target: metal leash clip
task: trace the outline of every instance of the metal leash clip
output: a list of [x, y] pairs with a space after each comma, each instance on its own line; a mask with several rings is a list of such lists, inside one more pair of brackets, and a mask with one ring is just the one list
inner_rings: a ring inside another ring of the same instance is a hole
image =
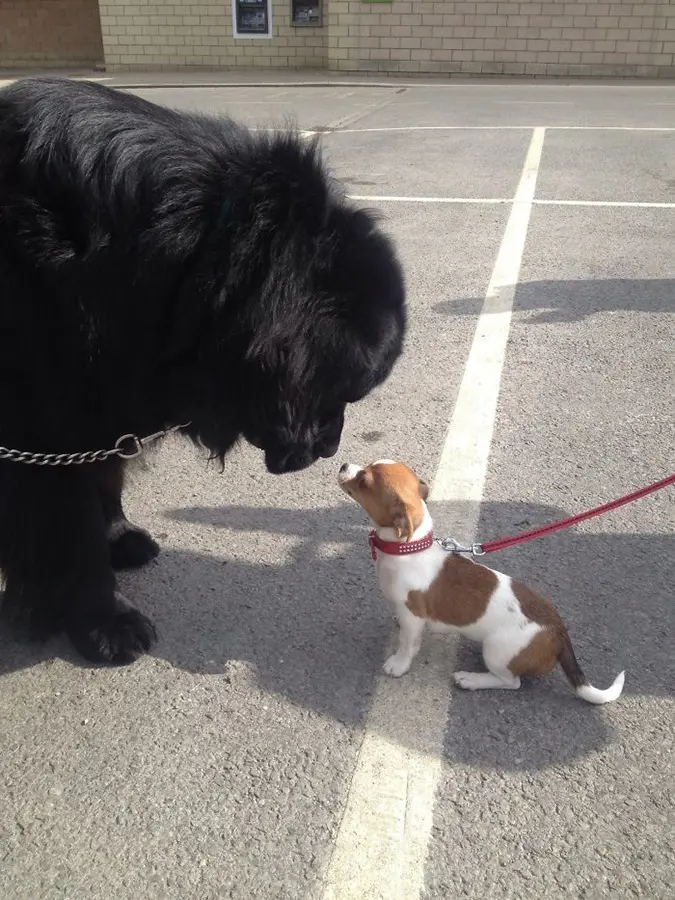
[[480, 543], [474, 543], [467, 547], [462, 546], [459, 542], [452, 538], [437, 538], [436, 541], [442, 549], [448, 552], [456, 554], [466, 553], [475, 557], [485, 555], [485, 552]]

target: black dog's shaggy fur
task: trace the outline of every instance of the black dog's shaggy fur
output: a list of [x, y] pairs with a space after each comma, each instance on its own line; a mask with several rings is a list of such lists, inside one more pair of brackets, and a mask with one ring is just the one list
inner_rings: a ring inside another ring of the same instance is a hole
[[[184, 433], [221, 460], [241, 436], [262, 449], [270, 473], [298, 470], [338, 450], [346, 404], [358, 401], [387, 377], [401, 350], [404, 327], [404, 280], [393, 249], [368, 213], [351, 208], [328, 179], [316, 148], [293, 134], [252, 133], [230, 121], [177, 113], [98, 85], [55, 79], [25, 79], [0, 91], [0, 445], [22, 451], [66, 453], [109, 448], [126, 432], [141, 436], [190, 421]], [[64, 627], [78, 650], [90, 660], [125, 663], [147, 650], [155, 637], [152, 624], [117, 594], [113, 569], [143, 564], [159, 552], [150, 535], [126, 521], [121, 502], [124, 462], [50, 468], [0, 461], [0, 566], [5, 578], [5, 607], [28, 616], [36, 632], [46, 634]]]

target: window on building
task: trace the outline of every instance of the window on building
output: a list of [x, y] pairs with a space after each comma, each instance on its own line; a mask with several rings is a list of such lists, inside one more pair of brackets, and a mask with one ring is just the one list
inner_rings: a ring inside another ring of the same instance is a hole
[[233, 28], [235, 37], [260, 38], [270, 38], [272, 34], [271, 0], [233, 0]]
[[322, 24], [322, 4], [321, 0], [291, 0], [291, 21], [294, 26], [318, 26]]

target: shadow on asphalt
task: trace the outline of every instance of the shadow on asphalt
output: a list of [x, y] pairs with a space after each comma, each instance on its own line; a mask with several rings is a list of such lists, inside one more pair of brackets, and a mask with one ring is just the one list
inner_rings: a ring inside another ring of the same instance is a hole
[[[519, 312], [534, 312], [539, 314], [527, 320], [532, 323], [546, 324], [581, 321], [594, 315], [605, 312], [637, 312], [658, 313], [675, 311], [675, 282], [671, 279], [635, 280], [626, 279], [582, 280], [536, 281], [518, 284], [514, 308]], [[462, 315], [476, 316], [484, 304], [482, 297], [451, 301], [442, 301], [434, 305], [434, 311], [452, 316]]]
[[[198, 675], [226, 674], [232, 661], [244, 662], [255, 669], [261, 689], [285, 697], [298, 706], [354, 727], [363, 723], [394, 626], [381, 599], [367, 549], [365, 520], [357, 507], [346, 506], [311, 510], [235, 507], [181, 509], [168, 513], [170, 519], [214, 527], [230, 533], [281, 535], [286, 539], [284, 565], [248, 563], [225, 556], [167, 550], [146, 570], [121, 576], [122, 590], [155, 619], [161, 637], [153, 653], [175, 666]], [[672, 537], [657, 535], [588, 535], [569, 530], [492, 556], [489, 564], [511, 574], [552, 598], [567, 622], [581, 663], [592, 683], [606, 687], [622, 667], [627, 671], [625, 694], [671, 696], [675, 682], [675, 663], [672, 649], [675, 615], [671, 586], [675, 583], [675, 546]], [[614, 739], [603, 712], [574, 698], [559, 668], [551, 676], [526, 683], [519, 693], [484, 692], [472, 694], [453, 690], [446, 739], [446, 759], [483, 767], [535, 770], [558, 765], [596, 751]], [[553, 507], [488, 502], [482, 506], [478, 535], [488, 539], [561, 518], [567, 512]], [[61, 638], [40, 646], [18, 643], [7, 633], [0, 635], [0, 672], [23, 668], [59, 656], [81, 665]], [[476, 646], [428, 635], [448, 643], [448, 680], [454, 668], [483, 668]], [[436, 522], [447, 522], [450, 509], [434, 503]], [[399, 739], [395, 720], [386, 736]], [[296, 540], [288, 557], [288, 535]], [[416, 665], [424, 665], [424, 649]]]

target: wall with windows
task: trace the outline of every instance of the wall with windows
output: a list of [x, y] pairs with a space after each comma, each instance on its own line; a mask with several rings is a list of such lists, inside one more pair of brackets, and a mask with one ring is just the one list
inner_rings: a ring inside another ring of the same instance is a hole
[[[675, 0], [655, 3], [632, 0], [588, 0], [399, 0], [323, 0], [323, 25], [294, 26], [291, 21], [291, 0], [264, 0], [271, 12], [271, 38], [236, 36], [232, 22], [232, 0], [99, 0], [106, 64], [112, 68], [197, 66], [223, 68], [249, 66], [285, 68], [324, 67], [336, 70], [416, 74], [477, 74], [675, 77]], [[255, 10], [248, 22], [256, 22]]]
[[[321, 68], [326, 64], [326, 27], [304, 23], [311, 20], [310, 3], [300, 4], [297, 9], [305, 14], [298, 26], [291, 23], [291, 0], [267, 0], [232, 5], [231, 0], [99, 0], [101, 23], [107, 68], [119, 70], [143, 68], [173, 69], [179, 67], [230, 68], [253, 67], [289, 68]], [[269, 26], [267, 35], [255, 31], [264, 25]], [[233, 14], [233, 5], [238, 14], [236, 24]]]
[[108, 70], [199, 68], [211, 69], [258, 68], [328, 68], [335, 71], [406, 74], [597, 76], [675, 78], [675, 0], [599, 0], [359, 0], [97, 0], [0, 0], [0, 66], [88, 66], [104, 59]]
[[0, 0], [0, 67], [71, 67], [90, 66], [103, 61], [103, 50], [97, 0]]

